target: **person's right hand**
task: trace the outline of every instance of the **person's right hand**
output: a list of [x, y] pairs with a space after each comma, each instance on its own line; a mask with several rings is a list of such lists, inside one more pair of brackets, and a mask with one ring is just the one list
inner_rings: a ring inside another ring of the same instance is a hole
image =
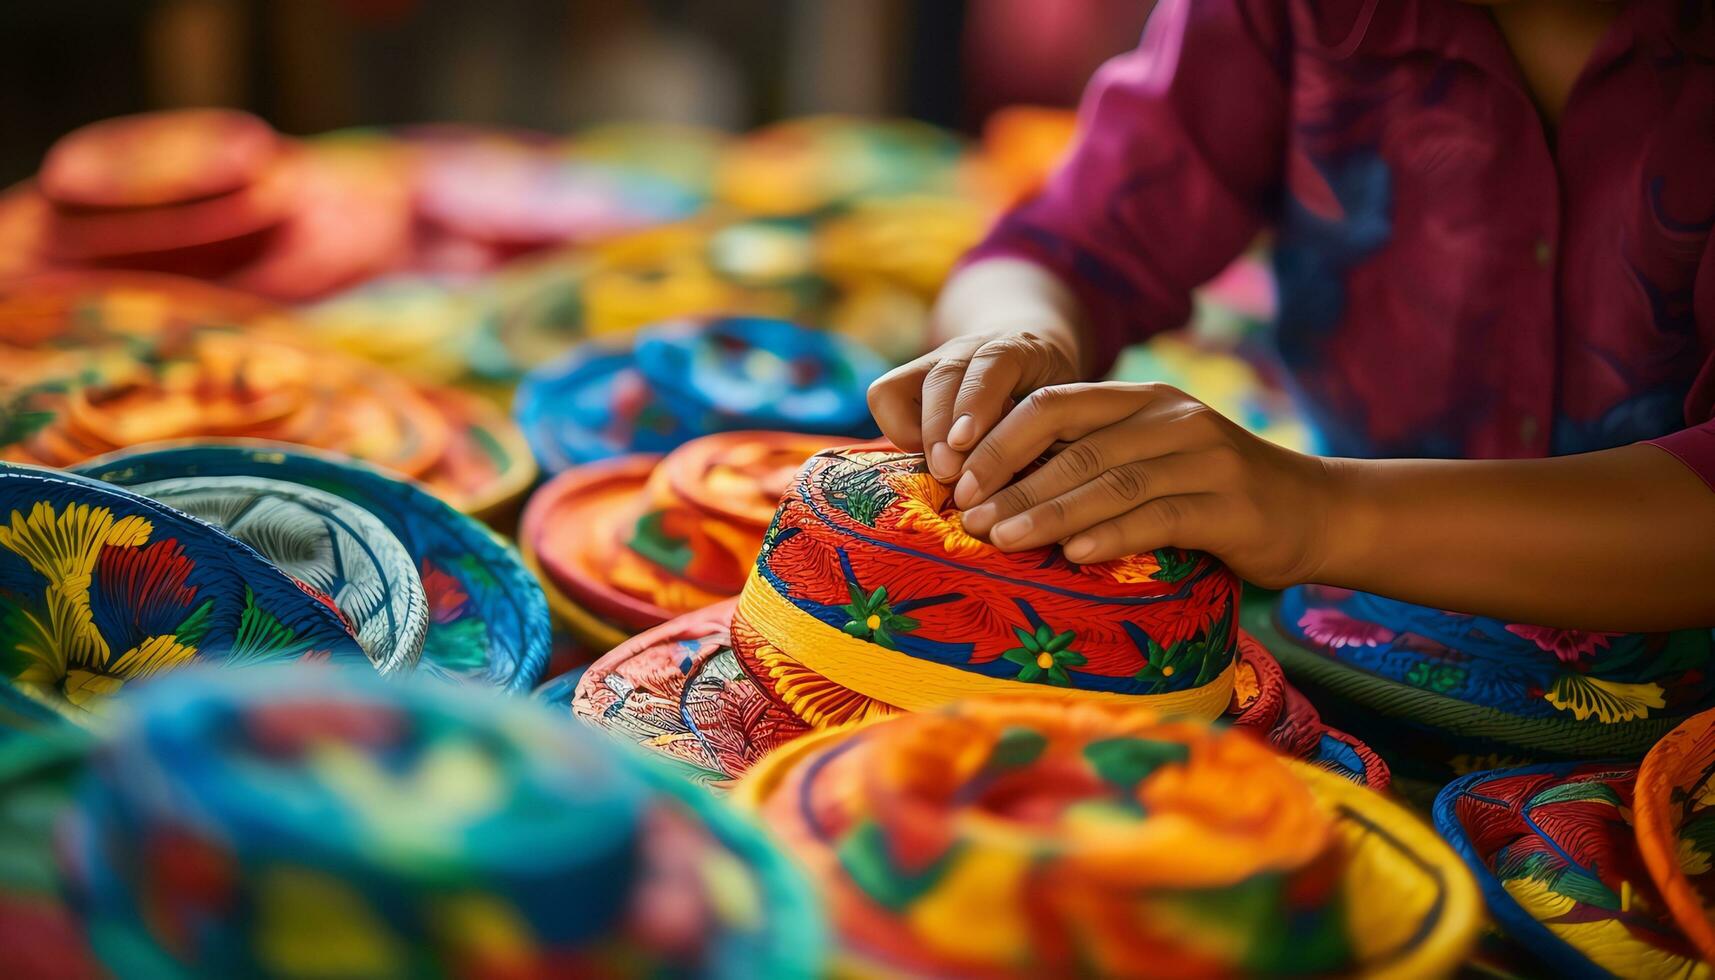
[[1016, 330], [958, 336], [933, 351], [889, 372], [869, 387], [868, 404], [885, 437], [904, 450], [925, 452], [931, 474], [946, 483], [958, 478], [966, 456], [1020, 398], [1038, 388], [1078, 381], [1078, 355], [1063, 331]]

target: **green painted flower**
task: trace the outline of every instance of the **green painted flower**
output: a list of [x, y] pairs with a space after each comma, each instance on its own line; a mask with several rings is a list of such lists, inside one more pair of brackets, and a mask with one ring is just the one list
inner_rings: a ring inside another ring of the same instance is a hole
[[1206, 631], [1165, 649], [1151, 637], [1147, 638], [1147, 663], [1133, 675], [1138, 681], [1152, 685], [1149, 693], [1199, 686], [1207, 683], [1220, 673], [1231, 660], [1230, 631], [1231, 614], [1229, 606], [1216, 617]]
[[1021, 645], [1003, 652], [1003, 658], [1020, 666], [1017, 677], [1020, 681], [1048, 683], [1060, 686], [1072, 686], [1072, 680], [1067, 668], [1087, 664], [1087, 658], [1081, 653], [1070, 648], [1076, 634], [1070, 630], [1058, 633], [1045, 623], [1037, 626], [1034, 632], [1014, 627]]
[[897, 649], [894, 637], [896, 633], [907, 633], [920, 626], [917, 620], [894, 612], [888, 604], [885, 586], [878, 587], [873, 593], [866, 594], [854, 583], [848, 582], [848, 590], [853, 602], [841, 607], [849, 617], [842, 629], [849, 635], [874, 643], [887, 649]]

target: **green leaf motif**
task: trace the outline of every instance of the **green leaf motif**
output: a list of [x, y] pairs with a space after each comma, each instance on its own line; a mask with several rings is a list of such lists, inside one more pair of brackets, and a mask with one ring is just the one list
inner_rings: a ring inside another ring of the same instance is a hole
[[1129, 737], [1121, 737], [1094, 742], [1086, 746], [1083, 754], [1103, 781], [1128, 791], [1163, 765], [1182, 764], [1189, 759], [1189, 747], [1182, 743]]
[[636, 552], [657, 565], [675, 572], [683, 572], [689, 565], [693, 557], [693, 551], [688, 540], [673, 537], [665, 533], [664, 524], [665, 515], [660, 512], [645, 513], [637, 520], [628, 544]]
[[1159, 567], [1158, 571], [1150, 577], [1168, 584], [1175, 584], [1185, 579], [1195, 568], [1197, 561], [1185, 552], [1174, 548], [1165, 548], [1154, 551], [1153, 555]]
[[264, 662], [297, 659], [310, 650], [311, 641], [300, 639], [271, 613], [257, 605], [253, 591], [246, 587], [246, 600], [232, 648], [222, 663], [227, 666], [245, 666]]
[[903, 910], [932, 889], [951, 866], [957, 855], [957, 848], [947, 851], [919, 872], [911, 873], [899, 868], [889, 855], [887, 838], [881, 827], [873, 821], [867, 821], [850, 831], [837, 847], [837, 854], [841, 864], [854, 884], [870, 898], [888, 910], [896, 912]]
[[1563, 783], [1544, 790], [1532, 796], [1526, 807], [1531, 809], [1550, 804], [1585, 801], [1595, 801], [1608, 804], [1617, 808], [1623, 806], [1623, 801], [1617, 792], [1605, 782], [1591, 780], [1587, 781]]

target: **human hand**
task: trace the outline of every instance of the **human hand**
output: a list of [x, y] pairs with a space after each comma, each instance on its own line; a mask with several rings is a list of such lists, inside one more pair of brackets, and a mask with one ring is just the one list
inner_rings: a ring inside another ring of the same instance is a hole
[[1042, 387], [1076, 380], [1078, 357], [1066, 331], [1009, 330], [958, 336], [935, 350], [887, 373], [870, 387], [867, 403], [884, 435], [902, 449], [925, 452], [931, 473], [947, 483], [958, 477], [967, 454], [991, 430], [1017, 398]]
[[[1312, 579], [1325, 561], [1339, 473], [1333, 461], [1296, 453], [1262, 440], [1184, 393], [1165, 385], [1101, 383], [1046, 386], [1028, 395], [969, 452], [954, 492], [967, 530], [1009, 552], [1060, 543], [1068, 560], [1089, 564], [1169, 546], [1211, 552], [1249, 581], [1274, 589]], [[1016, 483], [1014, 477], [1057, 443], [1065, 446]]]

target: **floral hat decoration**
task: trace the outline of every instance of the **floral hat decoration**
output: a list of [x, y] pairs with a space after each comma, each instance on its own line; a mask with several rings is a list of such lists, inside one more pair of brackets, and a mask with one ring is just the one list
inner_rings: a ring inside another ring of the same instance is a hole
[[1091, 976], [1169, 978], [1292, 975], [1432, 976], [1450, 973], [1470, 947], [1482, 917], [1476, 887], [1456, 856], [1421, 821], [1381, 795], [1304, 764], [1289, 762], [1239, 732], [1110, 702], [996, 698], [818, 732], [771, 754], [739, 783], [732, 798], [755, 811], [815, 882], [839, 939], [840, 965], [853, 975], [962, 977]]
[[1415, 776], [1440, 784], [1459, 772], [1521, 762], [1625, 758], [1637, 761], [1662, 736], [1697, 712], [1715, 704], [1715, 643], [1708, 628], [1651, 634], [1624, 634], [1544, 627], [1433, 609], [1361, 592], [1324, 586], [1299, 586], [1282, 593], [1273, 623], [1247, 621], [1280, 659], [1289, 676], [1317, 694], [1317, 702], [1336, 722], [1362, 718], [1365, 733], [1393, 759], [1410, 763]]
[[[1690, 801], [1659, 782], [1647, 789], [1635, 762], [1552, 762], [1469, 774], [1447, 785], [1434, 801], [1436, 828], [1462, 855], [1477, 878], [1494, 919], [1504, 932], [1558, 977], [1708, 976], [1707, 955], [1687, 935], [1708, 936], [1709, 922], [1689, 884], [1707, 876], [1710, 848], [1694, 824], [1664, 827], [1662, 817], [1674, 800]], [[1674, 746], [1658, 760], [1670, 766], [1682, 760]]]
[[1207, 555], [1169, 550], [1098, 565], [1076, 566], [1051, 549], [1008, 555], [964, 533], [949, 490], [928, 473], [921, 457], [872, 446], [827, 450], [807, 462], [784, 495], [739, 598], [668, 622], [613, 650], [584, 672], [571, 705], [578, 716], [677, 759], [706, 779], [732, 780], [770, 750], [810, 730], [990, 694], [1035, 694], [1072, 703], [1106, 702], [1212, 719], [1232, 711], [1248, 727], [1307, 758], [1322, 758], [1364, 782], [1387, 785], [1386, 767], [1360, 744], [1323, 726], [1311, 707], [1287, 704], [1284, 683], [1268, 654], [1236, 629], [1239, 579]]
[[231, 666], [327, 659], [370, 662], [347, 621], [331, 599], [300, 583], [230, 535], [171, 508], [117, 487], [65, 473], [0, 463], [0, 672], [9, 683], [75, 718], [87, 718], [107, 698], [131, 684], [200, 660]]
[[238, 673], [189, 671], [129, 702], [112, 733], [88, 750], [53, 830], [71, 912], [100, 962], [119, 976], [398, 976], [813, 977], [823, 952], [818, 912], [799, 874], [758, 831], [700, 790], [528, 703], [411, 678], [390, 682], [336, 668]]
[[149, 444], [90, 460], [77, 469], [84, 475], [123, 486], [230, 477], [276, 481], [309, 488], [346, 500], [374, 518], [408, 555], [427, 602], [427, 621], [417, 670], [514, 692], [528, 691], [540, 681], [550, 652], [549, 613], [542, 591], [511, 545], [473, 517], [462, 513], [419, 484], [403, 480], [363, 462], [301, 446], [255, 440], [234, 439]]

